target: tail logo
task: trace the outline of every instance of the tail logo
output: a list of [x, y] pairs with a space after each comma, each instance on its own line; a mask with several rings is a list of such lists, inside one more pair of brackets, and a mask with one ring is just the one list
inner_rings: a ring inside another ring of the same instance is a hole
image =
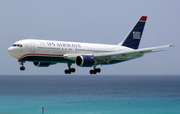
[[141, 39], [145, 24], [147, 17], [148, 16], [142, 16], [139, 20], [131, 30], [127, 36], [120, 44], [121, 46], [125, 46], [133, 49], [138, 49], [139, 45]]
[[141, 37], [140, 38], [141, 32], [133, 31], [133, 39], [140, 39]]

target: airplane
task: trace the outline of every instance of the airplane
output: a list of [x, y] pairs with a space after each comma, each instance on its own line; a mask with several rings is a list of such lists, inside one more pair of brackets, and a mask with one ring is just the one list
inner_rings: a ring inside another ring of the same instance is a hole
[[141, 57], [145, 54], [148, 53], [162, 51], [166, 48], [174, 46], [175, 45], [168, 45], [146, 48], [138, 49], [140, 43], [144, 28], [147, 18], [147, 16], [141, 16], [137, 23], [135, 25], [129, 33], [124, 39], [123, 41], [116, 45], [103, 44], [91, 43], [73, 42], [63, 41], [39, 40], [35, 39], [26, 39], [15, 42], [12, 46], [8, 48], [8, 53], [12, 56], [18, 59], [18, 63], [19, 61], [21, 66], [20, 68], [21, 72], [25, 70], [24, 64], [26, 61], [33, 62], [35, 66], [40, 67], [48, 67], [55, 64], [60, 63], [67, 63], [68, 67], [69, 68], [64, 71], [65, 73], [66, 74], [70, 74], [75, 72], [76, 70], [75, 68], [71, 68], [71, 64], [75, 64], [80, 67], [92, 67], [94, 68], [90, 70], [90, 74], [94, 74], [102, 72], [100, 68], [96, 68], [97, 65], [109, 65], [123, 62]]

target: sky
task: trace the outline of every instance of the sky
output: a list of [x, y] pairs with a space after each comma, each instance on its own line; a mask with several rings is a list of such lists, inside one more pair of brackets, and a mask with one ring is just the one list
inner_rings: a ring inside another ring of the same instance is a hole
[[[52, 40], [69, 41], [93, 43], [112, 44], [116, 45], [122, 41], [142, 15], [148, 16], [148, 17], [139, 48], [144, 48], [172, 44], [176, 45], [166, 51], [147, 54], [140, 58], [121, 63], [110, 65], [96, 66], [101, 68], [101, 73], [97, 75], [180, 75], [180, 51], [179, 53], [180, 45], [180, 40], [179, 36], [180, 30], [180, 13], [179, 15], [180, 7], [179, 8], [180, 0], [149, 0], [145, 1], [141, 0], [0, 0], [0, 38], [1, 46], [0, 44], [1, 57], [0, 61], [1, 65], [0, 70], [0, 75], [64, 75], [64, 70], [67, 68], [67, 64], [61, 63], [45, 68], [41, 68], [34, 66], [32, 62], [25, 62], [26, 71], [19, 71], [20, 65], [17, 59], [12, 57], [7, 53], [7, 49], [16, 41], [24, 39], [43, 39]], [[89, 72], [90, 68], [79, 67], [74, 64], [71, 66], [77, 69], [73, 75], [90, 75]]]

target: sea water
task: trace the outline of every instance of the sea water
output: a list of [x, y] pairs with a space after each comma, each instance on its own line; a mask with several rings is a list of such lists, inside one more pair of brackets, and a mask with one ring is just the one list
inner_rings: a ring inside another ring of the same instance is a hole
[[[0, 114], [121, 114], [119, 113], [126, 114], [167, 114], [180, 114], [180, 76], [109, 76], [105, 75], [97, 76], [99, 75], [77, 76], [66, 75], [62, 76], [52, 76], [0, 76]], [[42, 113], [42, 107], [46, 110]]]

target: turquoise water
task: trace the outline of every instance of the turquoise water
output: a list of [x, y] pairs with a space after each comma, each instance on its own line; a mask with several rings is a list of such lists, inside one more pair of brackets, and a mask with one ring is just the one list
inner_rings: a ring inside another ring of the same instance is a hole
[[148, 114], [152, 113], [161, 114], [176, 113], [180, 113], [180, 102], [179, 98], [168, 98], [146, 97], [141, 97], [131, 98], [127, 97], [119, 98], [115, 98], [103, 96], [95, 96], [91, 95], [93, 96], [45, 96], [41, 97], [37, 96], [1, 96], [0, 110], [1, 110], [0, 114], [31, 114], [40, 114], [43, 112], [39, 111], [37, 111], [37, 109], [41, 109], [41, 107], [45, 107], [45, 109], [49, 109], [51, 111], [46, 111], [43, 113], [51, 114], [58, 114], [62, 113], [71, 114], [85, 114], [83, 113], [90, 114], [107, 114], [112, 113], [110, 114], [127, 113], [138, 113], [136, 114], [144, 113]]
[[37, 109], [41, 109], [43, 107], [48, 110], [43, 113], [46, 114], [62, 114], [60, 113], [69, 114], [117, 114], [121, 113], [126, 114], [132, 113], [139, 114], [149, 114], [153, 113], [158, 114], [180, 114], [180, 76], [115, 76], [52, 76], [0, 76], [0, 114], [42, 114], [41, 110], [37, 111]]

